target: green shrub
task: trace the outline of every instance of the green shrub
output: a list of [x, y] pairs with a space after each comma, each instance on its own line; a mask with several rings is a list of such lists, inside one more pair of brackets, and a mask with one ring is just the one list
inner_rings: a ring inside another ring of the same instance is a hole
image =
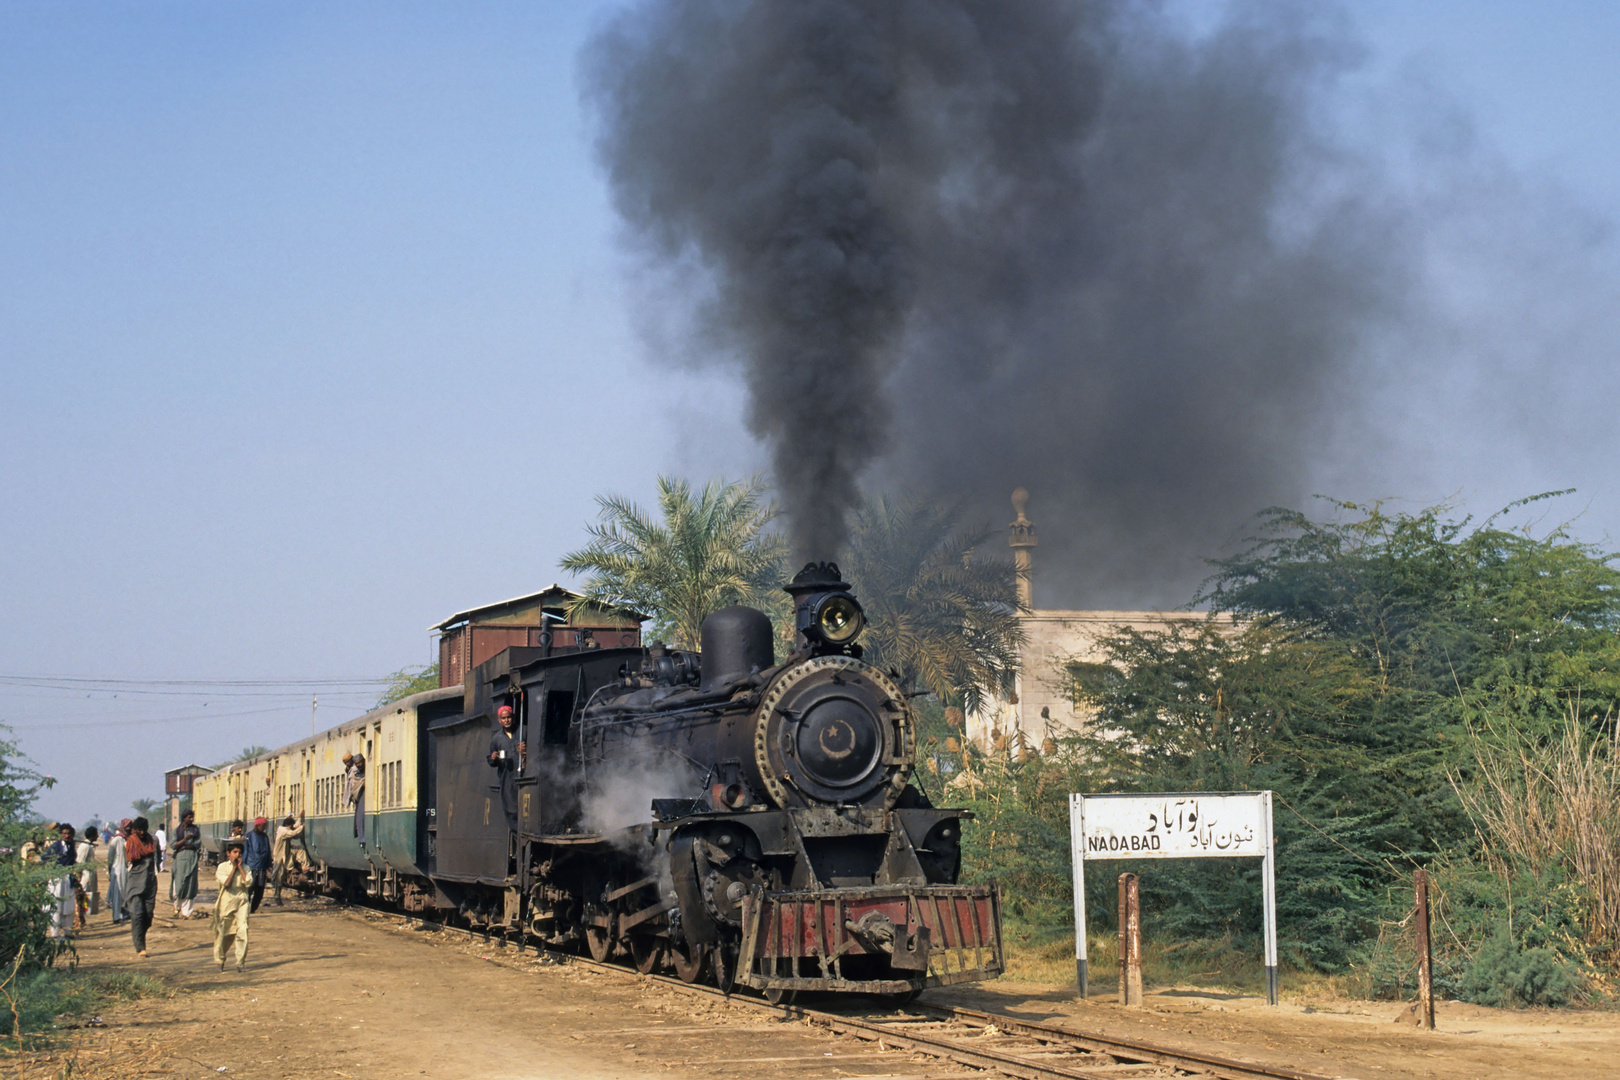
[[54, 778], [37, 773], [13, 741], [6, 737], [10, 729], [0, 723], [0, 980], [10, 973], [21, 949], [24, 958], [22, 971], [52, 965], [66, 947], [65, 943], [46, 938], [49, 923], [48, 904], [53, 902], [47, 891], [50, 879], [64, 872], [61, 868], [22, 863], [19, 852], [28, 838], [45, 839], [43, 825], [33, 815], [33, 800], [38, 792], [55, 784]]
[[[1556, 865], [1538, 875], [1525, 872], [1506, 876], [1475, 858], [1440, 859], [1430, 866], [1431, 947], [1434, 963], [1434, 990], [1438, 996], [1504, 1007], [1565, 1004], [1575, 1001], [1603, 1001], [1607, 959], [1592, 952], [1583, 942], [1580, 921], [1589, 899]], [[1357, 954], [1355, 988], [1368, 996], [1385, 1000], [1408, 999], [1417, 991], [1416, 940], [1411, 886], [1404, 883], [1390, 888], [1383, 902], [1380, 936]]]
[[1582, 981], [1578, 968], [1547, 946], [1521, 949], [1505, 930], [1493, 938], [1478, 952], [1460, 980], [1459, 995], [1462, 999], [1484, 1005], [1502, 1007], [1533, 1006], [1563, 1006], [1574, 1000], [1580, 993]]
[[65, 941], [47, 938], [50, 923], [49, 907], [55, 902], [48, 892], [49, 881], [61, 871], [56, 868], [0, 860], [0, 979], [9, 969], [25, 946], [23, 970], [51, 966], [70, 947]]

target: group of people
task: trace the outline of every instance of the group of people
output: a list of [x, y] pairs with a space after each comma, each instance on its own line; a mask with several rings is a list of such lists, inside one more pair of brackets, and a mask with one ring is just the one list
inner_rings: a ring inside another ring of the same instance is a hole
[[[137, 955], [146, 956], [146, 933], [152, 921], [156, 901], [159, 842], [145, 817], [122, 820], [116, 830], [107, 829], [108, 904], [115, 923], [129, 922]], [[50, 915], [49, 936], [66, 939], [73, 929], [82, 929], [99, 901], [98, 874], [94, 845], [102, 835], [93, 827], [87, 827], [81, 836], [72, 824], [64, 823], [52, 826], [59, 838], [45, 845], [37, 837], [24, 844], [21, 853], [23, 861], [69, 868], [69, 872], [53, 878], [49, 887], [51, 899], [44, 908]]]
[[[46, 845], [39, 836], [22, 845], [23, 861], [76, 868], [51, 880], [50, 936], [63, 938], [84, 927], [99, 898], [94, 844], [103, 837], [107, 846], [108, 904], [115, 924], [129, 922], [136, 955], [147, 956], [146, 938], [156, 910], [158, 874], [164, 849], [161, 830], [152, 830], [146, 817], [135, 817], [104, 833], [87, 826], [82, 837], [72, 824], [52, 825], [59, 838]], [[303, 819], [286, 816], [271, 841], [266, 817], [255, 818], [251, 830], [240, 820], [233, 822], [216, 873], [218, 897], [210, 915], [194, 911], [203, 841], [193, 813], [186, 811], [169, 850], [171, 866], [170, 898], [176, 918], [212, 918], [214, 957], [222, 972], [231, 953], [239, 971], [244, 969], [248, 945], [248, 917], [260, 907], [267, 885], [274, 883], [273, 904], [282, 906], [282, 888], [288, 871], [302, 856]]]

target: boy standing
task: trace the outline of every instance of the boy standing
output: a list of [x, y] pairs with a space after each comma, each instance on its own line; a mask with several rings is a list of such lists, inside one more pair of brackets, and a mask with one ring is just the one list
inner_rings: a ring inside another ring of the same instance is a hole
[[212, 927], [214, 934], [214, 958], [219, 964], [221, 972], [225, 968], [227, 952], [233, 945], [238, 971], [244, 970], [248, 944], [248, 925], [250, 910], [250, 876], [242, 861], [244, 841], [233, 837], [224, 842], [225, 861], [217, 868], [218, 897], [212, 913]]

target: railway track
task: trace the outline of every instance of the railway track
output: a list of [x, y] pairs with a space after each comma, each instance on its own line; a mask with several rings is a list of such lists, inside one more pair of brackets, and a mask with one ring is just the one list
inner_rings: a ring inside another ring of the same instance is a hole
[[[689, 983], [664, 975], [639, 975], [630, 967], [571, 954], [539, 950], [564, 963], [593, 968], [660, 984], [679, 992], [721, 1001], [734, 1008], [801, 1020], [823, 1029], [891, 1049], [909, 1051], [963, 1067], [960, 1072], [930, 1076], [959, 1078], [1004, 1076], [1028, 1080], [1180, 1080], [1332, 1080], [1319, 1074], [1232, 1060], [1144, 1042], [1084, 1032], [1053, 1024], [961, 1007], [917, 1001], [900, 1008], [862, 1014], [809, 1008], [796, 1004], [772, 1004], [749, 993], [724, 993], [716, 987]], [[370, 907], [362, 910], [397, 922], [505, 948], [510, 944], [502, 938]]]

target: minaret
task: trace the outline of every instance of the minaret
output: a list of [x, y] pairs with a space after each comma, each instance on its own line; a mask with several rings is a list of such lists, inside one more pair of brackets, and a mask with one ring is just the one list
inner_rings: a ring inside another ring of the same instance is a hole
[[1035, 526], [1025, 515], [1029, 494], [1025, 488], [1019, 487], [1011, 494], [1011, 501], [1016, 513], [1016, 520], [1010, 524], [1009, 545], [1013, 548], [1018, 602], [1026, 609], [1033, 609], [1032, 582], [1032, 550], [1038, 543]]

